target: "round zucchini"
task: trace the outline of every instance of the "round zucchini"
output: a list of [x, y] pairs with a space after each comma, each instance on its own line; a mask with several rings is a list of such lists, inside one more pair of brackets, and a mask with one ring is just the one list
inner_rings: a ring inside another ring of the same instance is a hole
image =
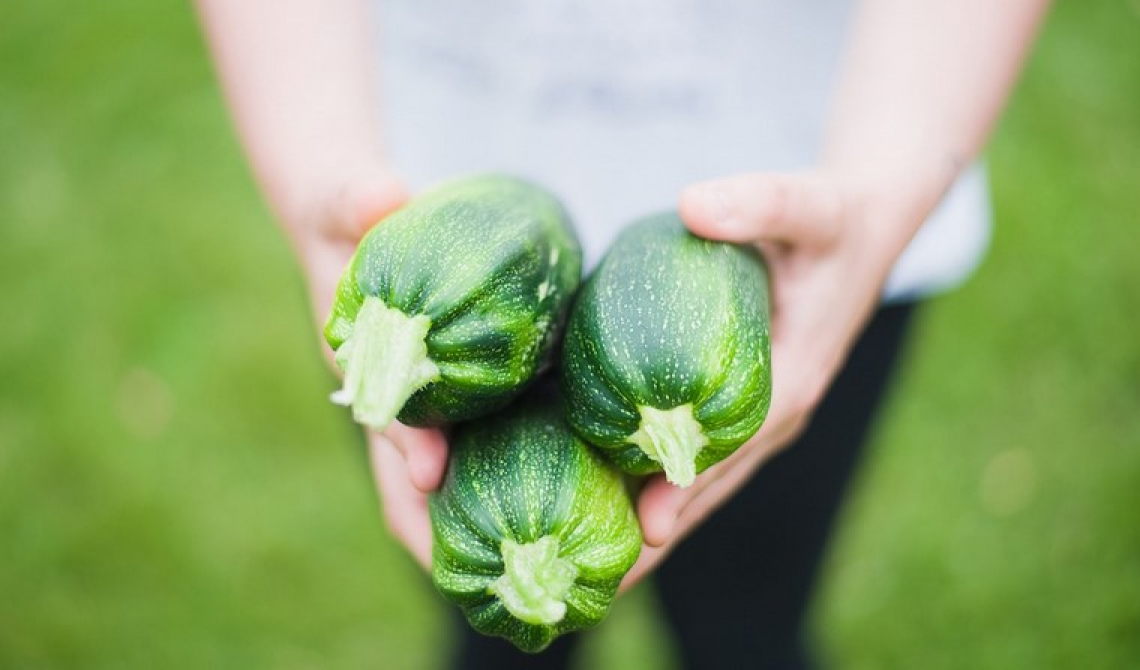
[[355, 420], [380, 431], [395, 418], [411, 426], [434, 426], [477, 417], [504, 406], [546, 363], [566, 311], [581, 278], [581, 251], [565, 210], [553, 196], [533, 184], [505, 176], [485, 175], [448, 182], [419, 196], [381, 222], [364, 237], [342, 278], [324, 333], [344, 374], [344, 387], [332, 395], [335, 403], [352, 406]]
[[620, 474], [570, 431], [557, 404], [533, 402], [513, 406], [501, 414], [459, 426], [451, 442], [452, 455], [443, 487], [428, 500], [433, 530], [433, 580], [439, 591], [462, 609], [473, 628], [484, 634], [504, 637], [526, 652], [538, 652], [563, 633], [592, 626], [603, 619], [622, 579], [638, 557], [642, 541], [638, 523]]
[[768, 290], [766, 269], [758, 253], [750, 247], [706, 240], [690, 234], [674, 213], [649, 216], [623, 232], [582, 290], [569, 319], [563, 356], [568, 422], [584, 439], [603, 450], [620, 468], [635, 475], [664, 471], [670, 482], [687, 487], [699, 472], [727, 457], [758, 431], [766, 415], [771, 393]]

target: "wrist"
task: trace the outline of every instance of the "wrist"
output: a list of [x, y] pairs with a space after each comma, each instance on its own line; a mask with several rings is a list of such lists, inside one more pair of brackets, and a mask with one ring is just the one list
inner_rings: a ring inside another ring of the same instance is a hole
[[962, 160], [947, 154], [907, 160], [897, 160], [889, 164], [885, 162], [868, 162], [857, 167], [838, 163], [826, 164], [822, 170], [833, 178], [851, 215], [848, 219], [861, 227], [860, 235], [867, 238], [866, 252], [888, 265], [888, 270], [935, 208], [959, 174], [963, 166]]

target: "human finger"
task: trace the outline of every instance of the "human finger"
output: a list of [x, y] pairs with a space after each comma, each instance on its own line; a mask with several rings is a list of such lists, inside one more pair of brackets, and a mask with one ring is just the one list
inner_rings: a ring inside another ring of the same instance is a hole
[[813, 173], [778, 174], [761, 172], [744, 174], [693, 184], [682, 191], [679, 204], [679, 215], [694, 233], [707, 238], [735, 242], [752, 242], [765, 241], [798, 245], [824, 245], [838, 233], [841, 204], [838, 195], [827, 180]]
[[409, 427], [396, 421], [389, 425], [384, 434], [395, 448], [403, 457], [410, 481], [415, 488], [425, 494], [436, 490], [441, 483], [446, 468], [448, 453], [446, 438], [441, 430]]
[[430, 569], [432, 544], [431, 529], [426, 496], [411, 484], [405, 459], [389, 439], [382, 435], [373, 433], [369, 438], [371, 463], [380, 499], [383, 517], [389, 530], [425, 569]]

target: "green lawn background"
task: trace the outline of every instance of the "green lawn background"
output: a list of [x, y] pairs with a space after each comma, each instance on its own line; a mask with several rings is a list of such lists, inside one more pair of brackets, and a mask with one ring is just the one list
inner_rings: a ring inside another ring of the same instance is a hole
[[[244, 166], [188, 6], [125, 0], [69, 4], [13, 0], [0, 7], [0, 668], [414, 668], [439, 666], [450, 639], [446, 607], [382, 528], [357, 432], [326, 396], [335, 383], [322, 364], [301, 279]], [[989, 259], [970, 285], [925, 310], [916, 347], [860, 477], [815, 612], [826, 655], [842, 668], [1140, 668], [1140, 108], [1140, 1], [1059, 1], [989, 152], [998, 227]], [[652, 594], [643, 590], [622, 601], [585, 651], [582, 667], [659, 668], [671, 662], [667, 635], [652, 616]]]

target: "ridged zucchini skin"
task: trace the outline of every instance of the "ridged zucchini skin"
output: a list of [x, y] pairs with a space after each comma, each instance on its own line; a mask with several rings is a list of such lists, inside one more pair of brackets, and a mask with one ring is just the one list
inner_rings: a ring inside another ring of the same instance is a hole
[[[443, 595], [461, 608], [474, 629], [484, 634], [504, 637], [526, 652], [539, 652], [560, 634], [595, 625], [603, 619], [623, 577], [637, 559], [642, 542], [639, 525], [620, 473], [576, 436], [564, 421], [560, 403], [547, 399], [527, 400], [499, 414], [459, 426], [451, 442], [452, 454], [443, 487], [428, 499], [433, 531], [433, 582]], [[521, 545], [535, 542], [546, 537], [556, 538], [559, 558], [573, 564], [576, 575], [565, 596], [565, 615], [553, 625], [528, 623], [515, 617], [492, 588], [505, 571], [502, 547], [505, 539]]]
[[548, 362], [571, 299], [581, 280], [581, 250], [567, 213], [557, 199], [536, 185], [512, 177], [490, 174], [452, 180], [422, 194], [375, 226], [362, 240], [340, 282], [324, 335], [335, 351], [352, 335], [355, 320], [367, 296], [380, 297], [384, 305], [410, 317], [425, 316], [431, 321], [425, 340], [427, 357], [438, 369], [439, 378], [413, 392], [396, 415], [401, 422], [415, 426], [434, 426], [479, 417], [503, 406]]
[[750, 247], [706, 240], [690, 234], [676, 214], [666, 213], [639, 220], [618, 238], [582, 290], [569, 319], [563, 353], [563, 368], [568, 420], [578, 434], [600, 449], [625, 471], [636, 475], [662, 471], [662, 466], [629, 439], [640, 429], [640, 406], [666, 410], [691, 403], [692, 415], [708, 442], [695, 456], [696, 473], [728, 456], [758, 431], [767, 413], [771, 391], [768, 288], [766, 268], [759, 254]]

